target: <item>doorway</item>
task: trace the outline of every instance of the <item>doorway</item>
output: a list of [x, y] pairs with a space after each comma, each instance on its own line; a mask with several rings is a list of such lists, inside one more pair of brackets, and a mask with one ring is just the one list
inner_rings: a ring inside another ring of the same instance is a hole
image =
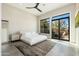
[[51, 30], [52, 34], [52, 39], [55, 39], [68, 41], [70, 40], [70, 20], [69, 16], [63, 16], [65, 17], [62, 17], [58, 18], [60, 17], [54, 18], [53, 19], [51, 24], [52, 30], [52, 32]]

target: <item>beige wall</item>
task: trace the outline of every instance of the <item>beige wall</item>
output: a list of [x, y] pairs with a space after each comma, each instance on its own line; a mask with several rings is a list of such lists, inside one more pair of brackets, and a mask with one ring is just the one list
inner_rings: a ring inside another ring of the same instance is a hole
[[1, 55], [1, 2], [0, 4], [0, 57]]
[[[70, 42], [76, 43], [75, 34], [75, 4], [70, 4], [70, 5], [62, 7], [63, 8], [59, 8], [55, 10], [53, 10], [51, 11], [46, 13], [39, 16], [38, 17], [38, 28], [37, 29], [39, 33], [40, 31], [40, 20], [46, 18], [55, 16], [60, 15], [66, 13], [70, 13]], [[50, 34], [51, 36], [51, 33]]]
[[37, 32], [37, 20], [36, 16], [33, 15], [25, 11], [19, 9], [6, 4], [2, 4], [2, 19], [4, 20], [8, 20], [9, 22], [9, 33], [12, 33], [18, 31], [25, 32], [29, 31], [30, 32]]
[[[76, 40], [78, 47], [79, 45], [79, 27], [77, 28], [76, 29]], [[79, 9], [79, 4], [76, 4], [76, 15], [78, 13]]]

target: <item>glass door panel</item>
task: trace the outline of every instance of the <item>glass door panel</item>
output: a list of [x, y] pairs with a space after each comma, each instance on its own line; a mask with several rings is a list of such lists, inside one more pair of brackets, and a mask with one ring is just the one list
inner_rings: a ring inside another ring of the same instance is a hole
[[55, 39], [59, 39], [59, 29], [58, 31], [59, 27], [59, 21], [57, 19], [56, 21], [52, 21], [52, 38]]
[[68, 20], [70, 19], [66, 18], [63, 18], [65, 19], [60, 19], [60, 39], [65, 40], [69, 40], [69, 25]]

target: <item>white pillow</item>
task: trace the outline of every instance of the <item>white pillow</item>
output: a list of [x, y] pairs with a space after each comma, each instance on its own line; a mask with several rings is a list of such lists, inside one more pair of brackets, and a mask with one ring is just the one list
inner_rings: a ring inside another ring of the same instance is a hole
[[31, 38], [38, 36], [38, 33], [34, 32], [26, 32], [25, 35], [27, 37], [31, 37], [29, 38], [33, 37]]
[[26, 31], [25, 36], [28, 37], [32, 36], [31, 32], [27, 32]]
[[38, 35], [38, 33], [34, 32], [32, 32], [32, 35]]

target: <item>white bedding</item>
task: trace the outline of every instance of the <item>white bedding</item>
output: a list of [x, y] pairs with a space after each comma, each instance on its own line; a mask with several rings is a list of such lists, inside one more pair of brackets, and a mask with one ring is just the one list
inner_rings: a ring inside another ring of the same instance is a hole
[[47, 36], [43, 35], [40, 35], [36, 33], [26, 33], [22, 35], [21, 39], [25, 42], [31, 45], [33, 45], [42, 41], [47, 40]]

